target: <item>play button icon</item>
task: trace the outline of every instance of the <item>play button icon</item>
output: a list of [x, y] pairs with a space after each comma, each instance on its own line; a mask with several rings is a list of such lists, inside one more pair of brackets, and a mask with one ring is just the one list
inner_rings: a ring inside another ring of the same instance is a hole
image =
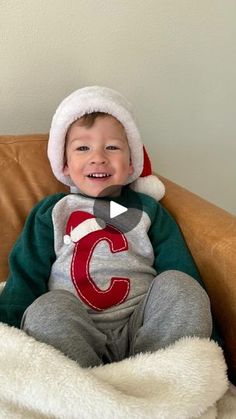
[[111, 219], [120, 215], [127, 211], [128, 211], [128, 209], [122, 205], [119, 204], [113, 201], [110, 201], [110, 217]]
[[120, 188], [118, 184], [117, 190], [122, 188], [122, 192], [118, 197], [114, 196], [114, 185], [111, 187], [105, 188], [94, 201], [94, 205], [93, 212], [98, 224], [103, 230], [104, 224], [109, 227], [109, 225], [114, 227], [113, 232], [119, 232], [126, 233], [130, 231], [136, 227], [139, 223], [143, 215], [143, 209], [142, 202], [140, 198], [139, 194], [134, 191], [127, 186], [125, 187], [121, 187]]

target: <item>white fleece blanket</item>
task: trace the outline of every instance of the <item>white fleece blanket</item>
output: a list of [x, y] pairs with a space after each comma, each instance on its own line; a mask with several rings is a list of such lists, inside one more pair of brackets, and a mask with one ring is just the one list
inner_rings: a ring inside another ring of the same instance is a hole
[[28, 336], [22, 331], [4, 324], [0, 322], [0, 418], [15, 419], [51, 419], [55, 418], [66, 419], [137, 419], [141, 418], [174, 419], [196, 418], [213, 419], [231, 419], [236, 418], [236, 398], [233, 394], [234, 390], [233, 386], [229, 389], [226, 374], [226, 367], [222, 351], [217, 344], [207, 339], [189, 338], [184, 338], [165, 349], [152, 353], [141, 354], [123, 361], [103, 366], [87, 369], [83, 369], [75, 362], [71, 360], [55, 349]]

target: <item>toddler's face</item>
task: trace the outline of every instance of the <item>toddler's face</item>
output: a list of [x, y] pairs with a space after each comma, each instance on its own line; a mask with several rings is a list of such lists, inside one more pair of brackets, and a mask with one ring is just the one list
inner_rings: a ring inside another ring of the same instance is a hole
[[67, 133], [66, 154], [66, 163], [64, 167], [64, 174], [69, 176], [81, 192], [92, 197], [103, 196], [102, 191], [111, 186], [109, 196], [116, 196], [120, 194], [121, 186], [125, 184], [129, 175], [133, 173], [133, 168], [130, 159], [130, 152], [124, 127], [113, 117], [109, 115], [105, 117], [98, 117], [91, 128], [79, 125], [79, 120], [72, 124]]

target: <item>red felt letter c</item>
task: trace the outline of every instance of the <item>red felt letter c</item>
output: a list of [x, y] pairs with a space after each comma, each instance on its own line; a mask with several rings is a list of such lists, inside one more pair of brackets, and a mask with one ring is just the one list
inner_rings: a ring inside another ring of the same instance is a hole
[[[128, 249], [128, 244], [124, 234], [114, 227], [109, 225], [104, 228], [89, 232], [76, 242], [72, 258], [71, 267], [71, 277], [76, 290], [82, 301], [95, 310], [103, 310], [115, 305], [121, 304], [127, 298], [130, 287], [130, 281], [128, 278], [112, 277], [111, 279], [110, 286], [105, 290], [100, 289], [95, 283], [91, 277], [89, 271], [89, 265], [94, 250], [98, 243], [105, 240], [109, 245], [110, 251], [113, 253], [124, 251]], [[71, 234], [71, 230], [79, 227], [77, 226], [87, 219], [91, 219], [92, 223], [94, 221], [95, 217], [90, 214], [80, 211], [76, 211], [70, 215], [67, 225], [67, 233]]]

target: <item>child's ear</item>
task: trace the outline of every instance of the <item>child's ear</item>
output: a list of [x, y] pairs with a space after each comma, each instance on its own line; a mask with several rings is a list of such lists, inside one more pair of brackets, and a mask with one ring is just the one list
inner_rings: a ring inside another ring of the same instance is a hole
[[130, 159], [129, 173], [129, 175], [133, 174], [134, 170], [133, 165], [131, 160]]
[[69, 175], [69, 168], [67, 164], [67, 163], [64, 164], [63, 173], [66, 177], [67, 176]]

